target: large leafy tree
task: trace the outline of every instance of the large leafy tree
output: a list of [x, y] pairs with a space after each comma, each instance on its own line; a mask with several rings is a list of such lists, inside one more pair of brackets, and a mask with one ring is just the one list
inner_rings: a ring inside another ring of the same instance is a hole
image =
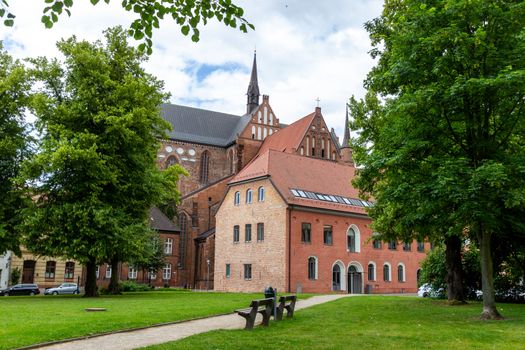
[[160, 140], [169, 126], [160, 116], [158, 106], [168, 98], [163, 91], [163, 83], [143, 70], [140, 63], [146, 59], [144, 54], [127, 45], [126, 33], [119, 27], [105, 31], [106, 43], [79, 41], [74, 37], [57, 43], [66, 60], [62, 63], [41, 58], [33, 60], [35, 76], [41, 81], [41, 88], [34, 98], [34, 111], [38, 118], [37, 126], [42, 134], [40, 151], [25, 167], [25, 179], [35, 199], [34, 205], [25, 212], [24, 229], [27, 234], [26, 244], [33, 252], [53, 256], [61, 256], [79, 261], [87, 267], [86, 296], [97, 296], [95, 272], [97, 264], [117, 257], [122, 260], [131, 259], [142, 252], [150, 242], [148, 211], [152, 205], [168, 200], [176, 200], [178, 196], [177, 181], [183, 170], [176, 166], [161, 172], [156, 166], [155, 160]]
[[525, 206], [525, 33], [525, 3], [521, 1], [457, 0], [452, 1], [386, 0], [382, 16], [366, 24], [374, 46], [372, 56], [379, 59], [377, 66], [370, 72], [365, 84], [368, 91], [365, 101], [352, 103], [355, 119], [354, 126], [363, 132], [354, 140], [355, 158], [363, 166], [356, 184], [362, 191], [375, 195], [376, 205], [369, 214], [374, 218], [376, 229], [397, 236], [426, 235], [433, 239], [468, 236], [478, 241], [481, 262], [484, 318], [500, 318], [494, 302], [492, 241], [501, 235], [510, 222], [523, 222], [523, 218], [512, 214]]
[[[237, 28], [241, 31], [246, 33], [248, 28], [255, 29], [244, 17], [244, 10], [228, 0], [123, 0], [122, 7], [127, 11], [132, 11], [137, 14], [138, 18], [134, 19], [130, 27], [129, 32], [135, 39], [143, 41], [139, 47], [140, 51], [146, 49], [149, 54], [152, 50], [152, 42], [153, 30], [160, 27], [160, 22], [166, 17], [170, 17], [180, 26], [182, 34], [187, 35], [191, 33], [191, 37], [194, 42], [198, 41], [200, 35], [199, 24], [207, 25], [208, 21], [214, 19], [232, 28]], [[45, 6], [43, 10], [42, 22], [46, 28], [51, 28], [59, 20], [59, 16], [65, 13], [70, 16], [73, 5], [73, 0], [45, 0]], [[9, 6], [7, 0], [1, 0], [0, 5], [0, 18], [4, 19], [4, 26], [13, 26], [15, 22], [15, 15], [9, 11]], [[100, 0], [90, 0], [93, 5], [99, 4]], [[110, 0], [103, 0], [108, 4]]]
[[3, 49], [0, 42], [0, 255], [9, 249], [20, 255], [20, 248], [19, 235], [16, 229], [19, 219], [18, 211], [24, 206], [24, 198], [15, 180], [20, 170], [21, 163], [28, 154], [28, 140], [24, 123], [24, 112], [28, 102], [30, 86], [30, 79], [25, 69], [21, 63], [13, 59]]

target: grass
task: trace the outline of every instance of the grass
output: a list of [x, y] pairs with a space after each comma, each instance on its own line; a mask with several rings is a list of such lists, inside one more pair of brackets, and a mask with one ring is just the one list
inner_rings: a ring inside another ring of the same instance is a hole
[[[251, 300], [263, 297], [262, 293], [256, 294], [212, 293], [198, 293], [183, 291], [159, 292], [127, 293], [120, 296], [102, 296], [98, 298], [84, 298], [77, 296], [0, 297], [0, 349], [10, 349], [37, 343], [145, 326], [167, 322], [197, 318], [205, 316], [231, 312], [237, 308], [248, 306]], [[86, 312], [83, 308], [96, 307], [108, 308], [106, 312]]]
[[150, 350], [181, 349], [345, 349], [497, 349], [525, 349], [525, 305], [500, 304], [499, 309], [506, 318], [502, 321], [480, 321], [481, 305], [476, 302], [461, 306], [448, 306], [445, 301], [404, 297], [386, 297], [374, 296], [347, 298], [301, 310], [295, 313], [294, 319], [279, 322], [271, 321], [269, 328], [257, 327], [252, 331], [237, 330], [231, 331], [215, 331], [186, 338], [182, 340], [146, 348]]

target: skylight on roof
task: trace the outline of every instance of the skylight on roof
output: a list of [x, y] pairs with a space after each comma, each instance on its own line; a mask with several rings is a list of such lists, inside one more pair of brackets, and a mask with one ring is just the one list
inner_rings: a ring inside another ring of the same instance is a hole
[[336, 203], [359, 207], [372, 207], [373, 203], [366, 201], [354, 198], [349, 198], [345, 197], [319, 193], [315, 193], [308, 191], [297, 189], [290, 189], [291, 193], [296, 197], [305, 198], [327, 202], [331, 202]]

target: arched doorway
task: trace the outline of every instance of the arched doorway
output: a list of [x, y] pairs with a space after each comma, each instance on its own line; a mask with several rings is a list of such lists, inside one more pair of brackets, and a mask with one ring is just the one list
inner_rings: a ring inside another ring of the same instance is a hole
[[332, 279], [332, 283], [333, 287], [332, 288], [334, 291], [341, 290], [341, 269], [339, 265], [337, 264], [333, 266], [333, 270], [332, 275], [333, 275]]
[[353, 265], [351, 265], [348, 269], [348, 293], [353, 294], [361, 294], [362, 292], [362, 272], [358, 271], [357, 267]]

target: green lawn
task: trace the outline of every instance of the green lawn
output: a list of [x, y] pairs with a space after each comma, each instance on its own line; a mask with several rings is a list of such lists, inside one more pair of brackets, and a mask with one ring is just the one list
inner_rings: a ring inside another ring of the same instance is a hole
[[[262, 293], [256, 294], [210, 293], [198, 293], [179, 291], [160, 291], [158, 292], [130, 293], [119, 296], [102, 296], [98, 298], [83, 298], [79, 296], [47, 296], [23, 297], [0, 297], [0, 349], [8, 349], [43, 342], [111, 331], [119, 329], [125, 329], [181, 320], [196, 318], [204, 316], [231, 312], [236, 308], [248, 306], [252, 299], [263, 297]], [[108, 309], [104, 312], [85, 312], [86, 307], [101, 307]]]
[[405, 297], [385, 297], [373, 296], [347, 298], [301, 310], [295, 313], [294, 319], [280, 322], [271, 321], [269, 328], [257, 327], [252, 331], [237, 330], [233, 331], [218, 331], [197, 335], [175, 342], [147, 348], [148, 349], [309, 349], [422, 349], [477, 349], [525, 349], [525, 305], [500, 304], [499, 309], [506, 318], [502, 321], [481, 321], [478, 317], [481, 311], [481, 305], [477, 303], [461, 306], [449, 306], [443, 301]]

